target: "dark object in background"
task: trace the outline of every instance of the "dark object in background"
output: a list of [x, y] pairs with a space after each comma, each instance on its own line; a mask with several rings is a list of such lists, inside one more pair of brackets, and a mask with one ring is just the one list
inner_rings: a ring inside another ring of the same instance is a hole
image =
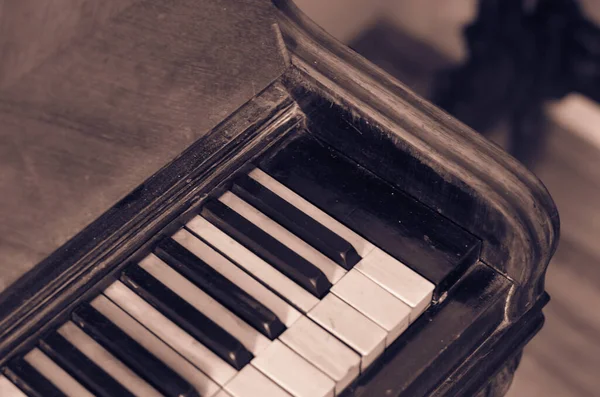
[[586, 19], [575, 0], [540, 0], [531, 6], [530, 2], [522, 0], [480, 0], [478, 15], [475, 21], [465, 29], [465, 38], [469, 53], [467, 61], [457, 68], [446, 71], [438, 76], [432, 97], [433, 102], [478, 131], [487, 132], [503, 119], [510, 123], [508, 151], [527, 166], [532, 163], [544, 141], [545, 133], [542, 105], [547, 100], [560, 98], [573, 90], [600, 101], [600, 29]]
[[[75, 307], [92, 299], [120, 274], [123, 265], [147, 255], [153, 243], [174, 232], [199, 210], [207, 196], [216, 198], [235, 176], [267, 150], [307, 129], [325, 144], [375, 174], [379, 178], [476, 236], [482, 243], [477, 262], [414, 324], [345, 392], [347, 396], [393, 395], [400, 396], [472, 396], [482, 389], [499, 390], [496, 385], [506, 386], [513, 371], [508, 367], [544, 321], [541, 309], [547, 301], [543, 283], [546, 266], [556, 247], [558, 235], [558, 213], [545, 189], [531, 173], [469, 129], [434, 107], [318, 29], [288, 1], [276, 1], [277, 9], [266, 0], [212, 2], [208, 0], [147, 0], [141, 8], [134, 7], [52, 60], [49, 67], [44, 65], [21, 81], [35, 86], [35, 94], [47, 92], [41, 82], [62, 90], [50, 90], [48, 117], [39, 121], [39, 113], [10, 114], [13, 124], [26, 125], [32, 120], [40, 123], [25, 132], [55, 130], [69, 137], [74, 121], [83, 115], [94, 114], [93, 120], [103, 120], [104, 96], [78, 97], [78, 85], [64, 87], [64, 80], [96, 82], [97, 91], [124, 96], [117, 82], [129, 81], [130, 69], [113, 66], [111, 78], [98, 79], [97, 68], [76, 68], [83, 53], [116, 62], [124, 57], [120, 46], [141, 41], [126, 59], [141, 66], [131, 74], [139, 77], [141, 71], [152, 73], [145, 82], [161, 85], [139, 84], [118, 105], [126, 110], [138, 96], [145, 98], [135, 113], [115, 112], [120, 121], [140, 132], [147, 124], [157, 136], [156, 145], [172, 140], [189, 122], [201, 134], [201, 120], [212, 114], [225, 119], [210, 134], [199, 140], [43, 262], [5, 290], [0, 297], [0, 362], [7, 377], [13, 372], [9, 359], [18, 358], [44, 338], [44, 333], [67, 321]], [[205, 70], [233, 71], [242, 49], [248, 54], [243, 64], [259, 69], [234, 84], [227, 73], [216, 75]], [[22, 110], [31, 100], [41, 110], [40, 98], [24, 90], [13, 107]], [[206, 43], [215, 56], [213, 68], [201, 69], [206, 53], [198, 52], [198, 43]], [[237, 95], [215, 96], [219, 89], [232, 86], [242, 89]], [[95, 137], [103, 123], [92, 123], [82, 130]], [[227, 110], [232, 98], [248, 100], [237, 110]], [[141, 118], [152, 111], [162, 116], [160, 122]], [[173, 102], [164, 98], [164, 91], [178, 94]], [[119, 177], [133, 170], [120, 163]], [[198, 23], [199, 17], [207, 17], [215, 25]], [[133, 140], [146, 134], [128, 136], [115, 127], [115, 131]], [[69, 109], [59, 116], [49, 111], [63, 108]], [[114, 139], [111, 148], [128, 146]], [[219, 46], [216, 36], [232, 43]], [[507, 367], [506, 377], [493, 378]], [[321, 128], [327, 120], [336, 128]], [[90, 146], [80, 155], [89, 155], [94, 149]], [[423, 241], [430, 240], [431, 233], [421, 234]], [[251, 62], [256, 56], [267, 65]], [[251, 88], [250, 98], [240, 94]], [[192, 57], [185, 49], [201, 54]], [[140, 160], [133, 152], [126, 157]], [[203, 7], [215, 7], [210, 14]], [[230, 25], [223, 35], [216, 34]]]

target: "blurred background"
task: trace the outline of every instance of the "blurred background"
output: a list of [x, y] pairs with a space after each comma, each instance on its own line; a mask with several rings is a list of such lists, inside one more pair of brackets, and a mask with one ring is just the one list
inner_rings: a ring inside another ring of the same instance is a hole
[[528, 167], [544, 182], [557, 204], [561, 218], [561, 236], [559, 248], [549, 268], [546, 280], [551, 301], [545, 309], [546, 325], [526, 348], [508, 396], [600, 396], [600, 108], [598, 104], [600, 84], [600, 4], [598, 0], [561, 1], [485, 0], [295, 0], [299, 7], [331, 34], [397, 78], [416, 92], [436, 103], [507, 150]]

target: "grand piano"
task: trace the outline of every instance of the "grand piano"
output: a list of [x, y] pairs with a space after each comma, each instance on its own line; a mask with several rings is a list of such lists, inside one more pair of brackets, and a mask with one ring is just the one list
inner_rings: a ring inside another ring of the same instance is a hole
[[316, 396], [502, 396], [506, 390], [524, 347], [543, 324], [545, 270], [558, 242], [559, 224], [557, 210], [542, 183], [509, 155], [322, 31], [288, 0], [165, 0], [82, 2], [66, 1], [42, 6], [30, 0], [5, 8], [8, 35], [0, 64], [1, 210], [0, 266], [0, 395], [5, 396]]

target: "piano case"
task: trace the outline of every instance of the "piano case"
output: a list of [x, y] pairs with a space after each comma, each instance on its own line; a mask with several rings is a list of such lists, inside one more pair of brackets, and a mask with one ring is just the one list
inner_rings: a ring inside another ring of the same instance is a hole
[[[125, 135], [135, 123], [176, 143], [167, 150], [160, 148], [148, 161], [138, 157], [124, 162], [123, 174], [131, 168], [134, 177], [122, 185], [133, 190], [95, 220], [36, 265], [6, 262], [1, 267], [3, 283], [8, 285], [0, 296], [0, 367], [32, 348], [46, 332], [66, 320], [76, 305], [93, 297], [112, 282], [124, 265], [145, 255], [161, 236], [169, 235], [188, 221], [207, 200], [225, 190], [232, 178], [248, 171], [250, 163], [292, 175], [302, 160], [311, 165], [311, 147], [324, 147], [371, 174], [402, 197], [376, 210], [381, 218], [397, 219], [412, 205], [424, 214], [419, 221], [402, 228], [374, 225], [386, 229], [389, 252], [431, 279], [439, 277], [431, 306], [365, 371], [343, 392], [343, 396], [502, 396], [507, 389], [524, 346], [540, 329], [544, 319], [542, 309], [549, 299], [544, 290], [544, 273], [557, 245], [559, 222], [556, 207], [541, 182], [500, 148], [418, 96], [402, 84], [321, 30], [289, 1], [179, 1], [147, 0], [131, 5], [74, 45], [56, 55], [45, 70], [43, 64], [23, 80], [46, 87], [57, 81], [52, 103], [62, 106], [84, 81], [94, 80], [99, 92], [118, 93], [112, 104], [103, 96], [87, 98], [57, 119], [57, 111], [46, 108], [60, 132], [67, 134], [80, 115], [98, 112], [90, 133], [117, 126], [109, 139]], [[21, 103], [45, 106], [36, 90], [2, 104], [5, 125], [8, 107]], [[436, 246], [435, 238], [456, 242], [456, 246]], [[9, 276], [16, 266], [24, 271], [16, 281]], [[452, 271], [439, 270], [439, 261], [452, 263]], [[326, 196], [320, 205], [335, 216], [337, 208], [327, 208]], [[51, 62], [66, 66], [57, 72]], [[35, 117], [23, 110], [22, 119]], [[309, 200], [321, 201], [317, 192]], [[466, 241], [468, 252], [458, 246]], [[82, 64], [82, 56], [92, 60]], [[97, 67], [104, 56], [104, 67]]]

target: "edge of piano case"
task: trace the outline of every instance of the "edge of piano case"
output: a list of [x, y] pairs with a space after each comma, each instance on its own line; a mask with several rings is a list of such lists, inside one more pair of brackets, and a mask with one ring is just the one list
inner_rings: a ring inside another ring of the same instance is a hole
[[[288, 56], [288, 67], [283, 76], [170, 163], [0, 295], [0, 358], [21, 351], [78, 303], [111, 281], [122, 264], [156, 240], [150, 237], [173, 229], [217, 187], [247, 163], [303, 125], [322, 140], [481, 239], [482, 248], [478, 262], [445, 295], [398, 339], [374, 365], [343, 393], [348, 396], [395, 395], [407, 396], [432, 395], [440, 396], [473, 395], [488, 384], [495, 373], [515, 361], [525, 343], [538, 331], [543, 322], [542, 308], [549, 298], [544, 291], [544, 273], [557, 244], [559, 229], [557, 210], [541, 182], [505, 153], [456, 120], [421, 99], [391, 77], [324, 33], [288, 1], [276, 1], [279, 26]], [[310, 126], [323, 122], [334, 122], [343, 133], [333, 134]], [[323, 121], [323, 108], [336, 115]], [[439, 323], [448, 325], [443, 332], [433, 327]], [[452, 342], [430, 343], [450, 336]], [[420, 360], [406, 360], [414, 354], [420, 355]]]

